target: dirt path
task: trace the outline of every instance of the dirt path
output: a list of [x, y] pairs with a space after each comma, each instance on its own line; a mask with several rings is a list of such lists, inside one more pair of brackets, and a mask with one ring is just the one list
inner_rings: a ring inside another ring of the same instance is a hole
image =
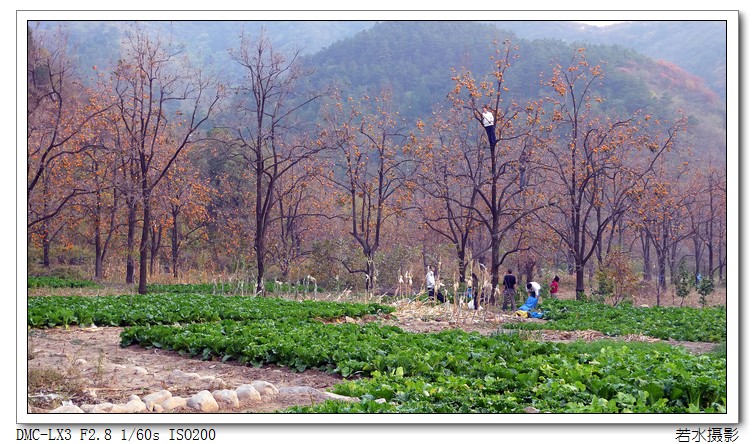
[[[167, 389], [175, 396], [190, 397], [203, 390], [233, 389], [256, 380], [267, 381], [279, 388], [284, 387], [306, 386], [321, 389], [328, 388], [343, 380], [337, 376], [314, 370], [298, 373], [285, 368], [271, 365], [257, 368], [232, 362], [204, 361], [179, 355], [175, 352], [158, 349], [146, 349], [135, 345], [124, 348], [119, 345], [121, 328], [112, 327], [96, 328], [71, 327], [28, 331], [29, 413], [45, 412], [61, 404], [59, 399], [48, 395], [57, 393], [75, 404], [126, 403], [131, 394], [141, 396]], [[237, 411], [268, 412], [296, 405], [309, 405], [312, 401], [309, 395], [279, 395], [262, 399], [264, 401], [241, 406]], [[200, 377], [192, 379], [177, 377], [176, 373], [196, 373]]]
[[[72, 328], [32, 329], [28, 330], [28, 408], [30, 413], [46, 412], [59, 405], [63, 399], [70, 400], [75, 404], [126, 403], [130, 395], [142, 396], [167, 389], [175, 396], [190, 397], [202, 390], [233, 389], [257, 380], [270, 382], [278, 388], [304, 386], [324, 390], [342, 381], [341, 377], [314, 370], [294, 372], [287, 368], [270, 365], [256, 368], [232, 362], [204, 361], [179, 355], [175, 352], [131, 346], [123, 348], [119, 345], [121, 328], [110, 327], [92, 328]], [[394, 316], [381, 321], [415, 332], [434, 332], [452, 328], [489, 334], [498, 331], [498, 325], [509, 315], [501, 314], [474, 315], [450, 319], [435, 313], [425, 313], [420, 316], [411, 311], [398, 311]], [[269, 412], [295, 405], [309, 405], [314, 401], [310, 395], [288, 395], [263, 398], [262, 402], [241, 405], [239, 409], [221, 411]], [[597, 331], [582, 332], [538, 330], [526, 333], [530, 339], [541, 341], [563, 341], [609, 339]], [[686, 346], [693, 354], [711, 351], [716, 344], [702, 343], [684, 343], [676, 341], [671, 344]], [[657, 343], [657, 339], [635, 335], [619, 339]], [[189, 380], [178, 376], [182, 373], [194, 373], [199, 376]], [[529, 319], [521, 322], [545, 322]], [[356, 322], [350, 319], [339, 322]]]

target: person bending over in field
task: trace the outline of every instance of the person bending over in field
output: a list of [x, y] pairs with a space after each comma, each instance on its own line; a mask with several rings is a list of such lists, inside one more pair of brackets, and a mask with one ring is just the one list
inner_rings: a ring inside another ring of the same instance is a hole
[[528, 318], [526, 317], [542, 318], [542, 313], [536, 312], [535, 310], [539, 302], [539, 297], [540, 285], [536, 282], [529, 282], [526, 286], [528, 293], [528, 297], [524, 304], [520, 307], [515, 314], [518, 316]]

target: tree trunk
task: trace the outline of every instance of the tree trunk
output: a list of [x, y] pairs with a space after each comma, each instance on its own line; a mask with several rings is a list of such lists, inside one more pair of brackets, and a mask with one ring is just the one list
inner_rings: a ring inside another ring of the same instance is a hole
[[101, 280], [103, 277], [102, 245], [101, 236], [101, 229], [99, 223], [99, 218], [96, 219], [95, 226], [95, 237], [94, 241], [95, 245], [95, 280]]
[[264, 294], [264, 281], [263, 279], [265, 266], [264, 261], [258, 258], [257, 261], [257, 278], [256, 282], [257, 288], [257, 293], [261, 295]]
[[693, 238], [694, 253], [695, 261], [695, 270], [694, 272], [696, 277], [700, 272], [702, 250], [700, 242], [696, 234]]
[[534, 271], [536, 263], [533, 259], [529, 258], [528, 258], [525, 263], [525, 270], [526, 282], [530, 282], [534, 280]]
[[372, 258], [372, 254], [368, 254], [368, 258], [366, 262], [367, 276], [365, 285], [365, 289], [368, 293], [374, 290], [376, 277], [375, 276], [375, 272], [374, 259]]
[[584, 291], [585, 286], [584, 283], [584, 263], [579, 259], [575, 257], [575, 263], [576, 285], [576, 300], [585, 300], [586, 298]]
[[128, 219], [127, 236], [127, 247], [126, 270], [126, 284], [134, 284], [134, 275], [135, 267], [133, 255], [136, 224], [136, 203], [132, 201], [129, 205]]
[[723, 282], [724, 278], [724, 271], [725, 263], [724, 259], [725, 257], [723, 249], [723, 243], [724, 245], [723, 239], [720, 238], [718, 244], [718, 266], [719, 282]]
[[670, 282], [676, 282], [678, 263], [677, 265], [678, 248], [678, 244], [673, 242], [669, 250], [669, 256], [668, 261], [670, 278]]
[[50, 268], [50, 249], [51, 243], [49, 239], [47, 231], [45, 230], [42, 237], [43, 253], [43, 268]]
[[713, 279], [714, 275], [714, 254], [713, 237], [711, 232], [710, 241], [708, 244], [708, 262], [709, 266], [708, 271], [708, 275], [710, 279]]
[[113, 205], [111, 211], [110, 209], [109, 223], [107, 231], [104, 241], [100, 239], [99, 243], [99, 252], [96, 256], [95, 260], [96, 274], [98, 279], [104, 279], [104, 265], [105, 259], [112, 237], [116, 230], [116, 209], [118, 208], [117, 201], [117, 195], [114, 189]]
[[666, 260], [667, 260], [665, 252], [661, 251], [657, 251], [658, 258], [657, 262], [658, 266], [658, 275], [657, 279], [660, 289], [664, 291], [667, 289], [666, 278]]
[[641, 234], [640, 238], [642, 251], [643, 263], [643, 281], [649, 282], [652, 277], [652, 266], [650, 253], [651, 251], [650, 239], [645, 235]]
[[102, 269], [101, 252], [102, 248], [101, 229], [101, 214], [102, 210], [101, 205], [101, 195], [98, 191], [96, 194], [96, 201], [94, 217], [94, 237], [95, 259], [95, 280], [100, 280], [102, 277]]
[[[600, 269], [602, 265], [603, 255], [603, 240], [602, 231], [597, 235], [597, 239], [595, 240], [596, 246], [596, 257], [598, 264], [598, 268]], [[595, 210], [596, 214], [596, 220], [601, 221], [601, 207], [597, 207]]]
[[457, 248], [456, 253], [457, 251], [458, 271], [458, 283], [462, 283], [466, 282], [466, 268], [465, 253], [463, 249]]
[[[494, 306], [498, 305], [498, 301], [496, 299], [496, 289], [499, 281], [500, 259], [500, 238], [498, 234], [491, 236], [491, 288], [490, 303]], [[493, 219], [497, 221], [493, 223], [494, 233], [498, 231], [497, 217]]]
[[262, 232], [260, 217], [258, 219], [257, 230], [255, 234], [255, 243], [254, 243], [256, 254], [256, 267], [257, 271], [256, 284], [257, 285], [256, 289], [257, 293], [261, 295], [265, 293], [264, 282], [265, 261], [264, 260], [265, 250], [264, 237], [264, 233], [260, 233]]
[[150, 278], [154, 273], [154, 269], [155, 261], [159, 259], [162, 239], [163, 226], [153, 227], [150, 230], [151, 239], [150, 246], [149, 273]]
[[178, 233], [178, 214], [175, 212], [173, 212], [173, 225], [171, 231], [171, 247], [172, 269], [173, 277], [178, 279], [178, 262], [179, 256]]
[[139, 277], [138, 294], [147, 294], [147, 281], [148, 259], [149, 252], [148, 248], [150, 231], [150, 223], [151, 219], [149, 199], [149, 190], [144, 190], [143, 215], [143, 222], [141, 239], [139, 249], [140, 258]]

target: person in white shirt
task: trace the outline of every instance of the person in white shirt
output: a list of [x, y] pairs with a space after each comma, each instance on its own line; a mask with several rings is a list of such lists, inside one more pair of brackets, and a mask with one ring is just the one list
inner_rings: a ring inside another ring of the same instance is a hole
[[539, 297], [540, 285], [536, 282], [530, 282], [526, 284], [528, 295], [526, 302], [514, 313], [518, 316], [527, 318], [529, 317], [542, 318], [543, 314], [535, 311], [539, 301]]
[[487, 105], [483, 105], [482, 119], [482, 123], [484, 127], [488, 137], [491, 148], [495, 146], [497, 142], [495, 131], [495, 119], [490, 107]]
[[426, 286], [428, 293], [429, 300], [436, 299], [440, 302], [444, 302], [444, 297], [438, 291], [436, 294], [435, 280], [434, 271], [435, 267], [431, 265], [428, 268], [428, 272], [426, 276]]
[[527, 288], [530, 292], [535, 294], [533, 295], [538, 298], [539, 298], [540, 285], [536, 282], [531, 282], [527, 284]]

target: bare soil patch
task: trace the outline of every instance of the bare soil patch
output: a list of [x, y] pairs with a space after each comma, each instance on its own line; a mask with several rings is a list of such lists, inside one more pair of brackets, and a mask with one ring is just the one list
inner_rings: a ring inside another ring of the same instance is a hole
[[[203, 390], [233, 389], [256, 380], [268, 381], [277, 387], [309, 386], [318, 389], [326, 389], [343, 380], [340, 377], [315, 370], [296, 372], [284, 367], [270, 365], [257, 368], [231, 361], [204, 361], [161, 349], [148, 349], [137, 346], [121, 347], [119, 335], [123, 328], [112, 327], [92, 328], [70, 327], [28, 331], [28, 407], [30, 413], [46, 412], [60, 405], [62, 400], [71, 400], [75, 405], [109, 402], [116, 404], [125, 404], [132, 393], [141, 396], [167, 389], [175, 396], [190, 397]], [[282, 395], [263, 397], [263, 401], [241, 406], [235, 411], [256, 412], [269, 412], [295, 405], [310, 405], [313, 401], [309, 395]], [[197, 373], [201, 378], [189, 381], [174, 377], [175, 369], [185, 373]]]

